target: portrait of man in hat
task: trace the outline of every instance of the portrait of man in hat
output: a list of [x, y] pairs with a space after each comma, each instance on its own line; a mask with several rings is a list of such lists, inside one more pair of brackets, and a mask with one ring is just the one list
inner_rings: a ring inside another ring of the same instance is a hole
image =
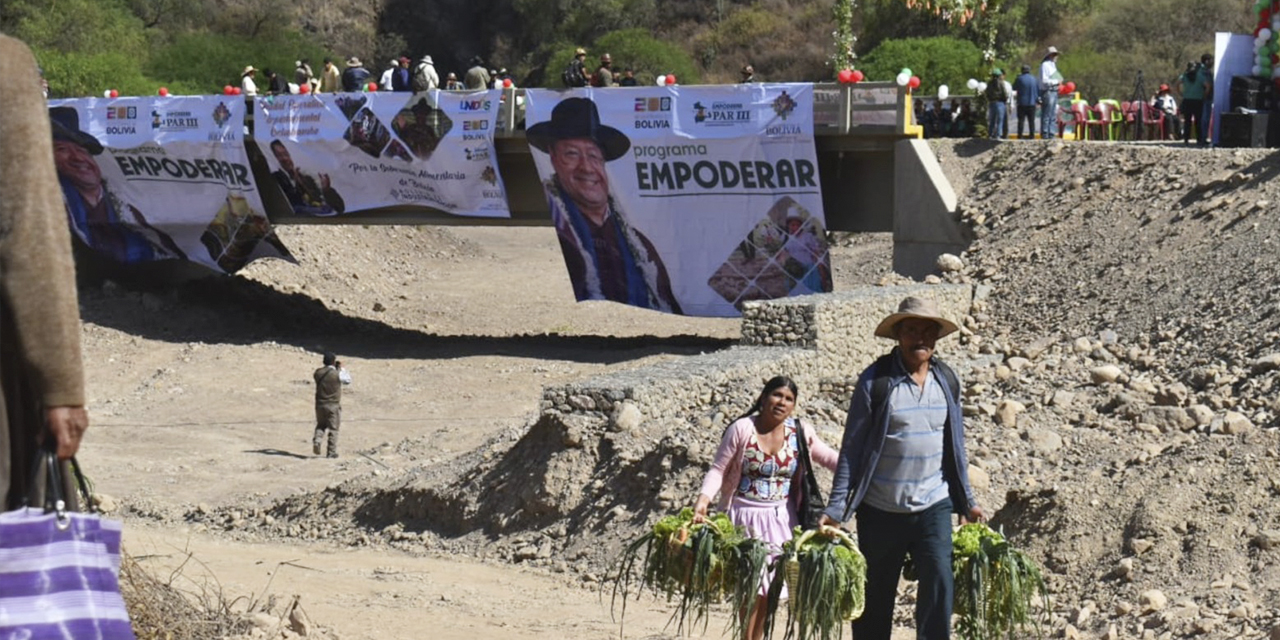
[[952, 569], [951, 514], [958, 514], [961, 523], [986, 519], [968, 480], [959, 380], [953, 370], [934, 354], [937, 340], [958, 331], [957, 325], [941, 315], [934, 301], [909, 296], [876, 327], [873, 335], [895, 341], [898, 345], [862, 372], [853, 393], [824, 524], [839, 524], [856, 516], [860, 549], [867, 561], [865, 612], [852, 626], [857, 639], [890, 639], [897, 591], [905, 557], [910, 553], [918, 578], [915, 618], [918, 638], [949, 638], [954, 588]]
[[75, 107], [51, 107], [49, 112], [53, 137], [54, 157], [58, 178], [62, 188], [73, 233], [88, 246], [118, 262], [127, 264], [166, 259], [187, 259], [186, 255], [168, 234], [149, 223], [137, 208], [120, 200], [109, 188], [94, 157], [104, 152], [101, 143], [91, 135], [80, 130], [79, 115]]
[[302, 171], [296, 166], [288, 149], [281, 140], [277, 139], [270, 143], [270, 149], [280, 168], [272, 173], [296, 214], [318, 216], [330, 216], [345, 213], [345, 202], [337, 191], [332, 188], [328, 174], [311, 175]]
[[605, 163], [625, 156], [632, 143], [621, 131], [601, 123], [596, 105], [590, 99], [575, 97], [560, 101], [554, 108], [550, 120], [532, 125], [527, 131], [527, 138], [533, 147], [549, 154], [554, 175], [543, 183], [577, 300], [608, 300], [673, 313], [682, 313], [673, 293], [667, 271], [652, 242], [630, 224], [609, 191], [609, 181]]

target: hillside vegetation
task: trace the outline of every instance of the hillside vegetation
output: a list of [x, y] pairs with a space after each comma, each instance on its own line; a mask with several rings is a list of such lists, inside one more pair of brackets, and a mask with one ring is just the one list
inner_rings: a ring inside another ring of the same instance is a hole
[[[127, 95], [154, 94], [161, 85], [176, 93], [211, 93], [236, 80], [246, 64], [290, 74], [297, 59], [307, 57], [318, 70], [322, 58], [357, 56], [378, 71], [394, 56], [432, 54], [441, 72], [465, 70], [473, 56], [481, 56], [491, 68], [509, 68], [519, 86], [558, 86], [560, 71], [576, 46], [588, 47], [592, 65], [599, 53], [611, 52], [618, 70], [632, 65], [643, 83], [662, 73], [676, 73], [682, 82], [735, 82], [742, 64], [753, 64], [760, 78], [771, 81], [816, 81], [833, 79], [835, 12], [831, 0], [440, 0], [429, 3], [413, 0], [6, 0], [0, 6], [0, 30], [27, 41], [36, 51], [56, 97], [98, 95], [112, 87]], [[905, 65], [921, 74], [925, 95], [944, 82], [959, 90], [967, 77], [982, 77], [993, 63], [1012, 69], [1038, 62], [1046, 45], [1053, 44], [1064, 51], [1059, 67], [1089, 98], [1130, 97], [1138, 70], [1145, 71], [1147, 92], [1175, 78], [1186, 61], [1211, 50], [1215, 31], [1249, 32], [1254, 21], [1246, 5], [1230, 0], [1153, 0], [1138, 6], [1124, 0], [990, 0], [974, 18], [963, 25], [897, 0], [868, 0], [854, 5], [851, 20], [858, 63], [873, 80], [889, 80]]]

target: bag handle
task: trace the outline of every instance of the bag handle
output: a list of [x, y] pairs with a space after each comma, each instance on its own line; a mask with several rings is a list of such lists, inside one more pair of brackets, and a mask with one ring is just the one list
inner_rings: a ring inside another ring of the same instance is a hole
[[803, 421], [797, 417], [796, 421], [797, 437], [797, 446], [799, 455], [805, 467], [805, 488], [812, 496], [816, 496], [821, 500], [821, 493], [814, 470], [805, 432]]
[[[40, 508], [47, 512], [56, 512], [58, 529], [65, 530], [70, 524], [69, 512], [80, 511], [83, 505], [89, 505], [88, 511], [97, 511], [91, 504], [91, 490], [78, 462], [74, 457], [65, 461], [59, 460], [56, 453], [56, 442], [51, 438], [47, 438], [38, 448], [33, 468], [29, 494], [25, 501], [25, 506]], [[85, 499], [82, 506], [81, 495]]]

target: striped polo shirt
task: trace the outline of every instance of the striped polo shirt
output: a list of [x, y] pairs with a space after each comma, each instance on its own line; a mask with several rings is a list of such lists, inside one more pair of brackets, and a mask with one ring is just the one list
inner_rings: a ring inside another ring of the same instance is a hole
[[944, 439], [944, 425], [947, 418], [947, 403], [944, 389], [932, 367], [922, 388], [908, 376], [891, 390], [889, 401], [889, 425], [881, 453], [864, 501], [874, 508], [889, 512], [906, 513], [920, 512], [949, 497], [947, 486], [942, 474]]

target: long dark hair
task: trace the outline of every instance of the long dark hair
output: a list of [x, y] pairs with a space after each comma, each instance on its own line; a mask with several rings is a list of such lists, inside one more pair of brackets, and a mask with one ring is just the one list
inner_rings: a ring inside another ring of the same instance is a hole
[[754, 403], [744, 414], [735, 418], [732, 422], [748, 417], [760, 411], [763, 399], [779, 388], [786, 387], [792, 392], [794, 396], [798, 399], [798, 386], [793, 380], [785, 376], [776, 376], [767, 381]]

